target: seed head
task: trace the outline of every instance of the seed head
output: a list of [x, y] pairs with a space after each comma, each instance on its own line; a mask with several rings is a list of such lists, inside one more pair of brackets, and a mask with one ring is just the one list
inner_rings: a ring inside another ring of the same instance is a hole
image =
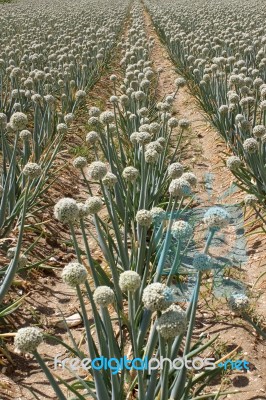
[[182, 164], [177, 162], [176, 163], [170, 164], [168, 168], [168, 176], [172, 179], [180, 178], [182, 175], [184, 170]]
[[173, 304], [166, 310], [162, 314], [159, 318], [158, 317], [156, 328], [159, 334], [165, 339], [170, 339], [180, 335], [186, 330], [187, 322], [186, 312], [182, 310], [180, 306]]
[[102, 208], [103, 207], [103, 203], [100, 197], [94, 196], [92, 196], [87, 199], [85, 203], [88, 208], [89, 215], [90, 214], [97, 214]]
[[76, 158], [73, 161], [73, 166], [76, 168], [80, 169], [84, 169], [87, 165], [87, 161], [85, 157], [82, 157], [80, 156]]
[[23, 175], [29, 178], [30, 179], [34, 179], [40, 177], [41, 173], [42, 173], [42, 169], [41, 168], [38, 164], [29, 162], [24, 167], [22, 171]]
[[173, 294], [171, 289], [164, 284], [156, 282], [149, 285], [144, 289], [143, 294], [142, 300], [146, 308], [152, 311], [159, 311], [167, 309], [173, 301]]
[[114, 303], [115, 297], [115, 295], [113, 291], [110, 287], [106, 286], [100, 286], [96, 288], [93, 295], [94, 300], [97, 305], [101, 307], [107, 307], [111, 304]]
[[25, 114], [21, 112], [17, 112], [13, 114], [10, 119], [10, 125], [11, 127], [14, 131], [23, 130], [26, 126], [28, 122], [28, 118], [27, 118], [26, 114]]
[[65, 224], [74, 223], [78, 219], [79, 215], [79, 209], [75, 200], [71, 198], [61, 198], [56, 204], [54, 208], [54, 215], [56, 219]]
[[141, 278], [139, 274], [137, 272], [133, 271], [126, 271], [122, 273], [121, 272], [119, 279], [119, 285], [122, 291], [125, 292], [127, 291], [134, 292], [140, 287], [141, 283]]
[[15, 348], [19, 351], [23, 353], [34, 353], [37, 348], [43, 341], [43, 335], [41, 331], [37, 328], [33, 327], [26, 327], [18, 330], [15, 336], [14, 343]]
[[204, 215], [203, 222], [207, 225], [209, 229], [216, 230], [220, 230], [220, 229], [225, 227], [229, 224], [230, 218], [229, 214], [227, 212], [224, 208], [217, 206], [215, 206], [210, 208], [206, 211]]
[[88, 273], [85, 267], [81, 264], [77, 262], [71, 262], [65, 266], [62, 272], [62, 278], [63, 282], [72, 287], [74, 287], [85, 283], [86, 279], [87, 279]]
[[103, 162], [97, 161], [91, 163], [88, 169], [88, 172], [91, 179], [96, 180], [102, 180], [103, 178], [107, 173], [107, 169], [106, 165]]

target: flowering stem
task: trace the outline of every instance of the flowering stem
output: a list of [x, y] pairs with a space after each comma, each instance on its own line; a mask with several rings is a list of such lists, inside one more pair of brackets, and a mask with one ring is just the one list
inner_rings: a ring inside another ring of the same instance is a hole
[[[169, 372], [170, 366], [168, 360], [165, 366], [164, 364], [163, 371], [161, 371], [161, 395], [160, 400], [168, 400], [169, 396], [169, 384], [168, 386]], [[159, 340], [160, 354], [162, 358], [169, 358], [170, 360], [171, 354], [171, 346], [172, 340], [170, 340], [166, 343], [165, 339], [160, 335], [159, 336]], [[164, 350], [167, 349], [167, 351]]]
[[39, 364], [41, 368], [45, 374], [48, 380], [57, 396], [58, 399], [61, 400], [65, 400], [67, 399], [64, 395], [55, 379], [49, 369], [40, 355], [36, 349], [33, 353], [33, 354], [35, 358]]
[[75, 231], [72, 223], [69, 224], [72, 238], [75, 250], [77, 257], [79, 263], [83, 263], [82, 262], [80, 251], [76, 237]]
[[84, 221], [81, 217], [80, 221], [80, 225], [82, 233], [83, 240], [85, 247], [87, 257], [89, 264], [93, 277], [95, 285], [98, 286], [100, 285], [97, 274], [95, 269], [94, 262], [93, 258], [92, 258], [88, 242], [86, 234]]
[[[92, 337], [88, 318], [86, 309], [81, 290], [79, 286], [76, 286], [77, 293], [81, 307], [84, 325], [85, 327], [86, 335], [91, 359], [92, 359], [96, 358], [95, 349], [95, 344]], [[98, 370], [93, 370], [93, 375], [95, 380], [95, 384], [97, 396], [100, 399], [106, 400], [110, 400], [106, 387], [104, 383], [102, 375], [100, 374]]]
[[[199, 270], [198, 274], [197, 281], [192, 300], [192, 305], [190, 318], [188, 330], [186, 340], [185, 347], [183, 353], [185, 357], [188, 353], [189, 353], [193, 330], [195, 322], [196, 311], [197, 307], [201, 280], [202, 274]], [[180, 400], [185, 387], [187, 371], [186, 367], [184, 366], [177, 377], [176, 378], [173, 384], [173, 386], [170, 397], [177, 400]]]
[[9, 266], [3, 279], [2, 282], [0, 290], [0, 304], [1, 304], [4, 298], [4, 297], [9, 289], [15, 276], [17, 270], [20, 252], [23, 237], [24, 227], [25, 220], [27, 208], [27, 203], [29, 188], [29, 181], [28, 183], [25, 192], [22, 213], [20, 223], [19, 233], [18, 238], [15, 255]]
[[206, 255], [207, 253], [209, 248], [212, 240], [214, 236], [215, 232], [215, 230], [211, 229], [209, 232], [205, 246], [204, 251], [203, 251]]
[[[133, 350], [134, 358], [138, 358], [138, 350], [136, 332], [134, 322], [135, 317], [134, 306], [134, 300], [132, 292], [128, 291], [128, 299], [129, 315], [129, 319], [131, 331], [132, 340], [133, 344]], [[138, 395], [139, 400], [144, 400], [145, 393], [142, 372], [139, 370], [137, 370], [138, 380], [138, 387], [139, 397]]]

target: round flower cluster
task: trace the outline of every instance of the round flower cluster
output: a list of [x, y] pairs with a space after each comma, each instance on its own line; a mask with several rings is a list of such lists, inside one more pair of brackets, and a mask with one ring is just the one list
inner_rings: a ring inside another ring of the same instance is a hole
[[87, 165], [87, 161], [85, 157], [82, 157], [80, 156], [76, 158], [73, 161], [73, 165], [75, 168], [82, 169], [86, 167]]
[[190, 124], [190, 123], [189, 121], [185, 119], [181, 119], [180, 121], [179, 119], [179, 127], [183, 130], [185, 130], [189, 128]]
[[38, 164], [34, 163], [28, 162], [24, 167], [22, 171], [23, 175], [29, 178], [30, 179], [34, 179], [40, 177], [41, 173], [42, 173], [42, 169], [41, 168]]
[[191, 237], [193, 233], [193, 229], [191, 225], [187, 222], [183, 220], [179, 220], [174, 222], [171, 228], [171, 232], [174, 238], [179, 239], [186, 239]]
[[150, 142], [146, 147], [146, 151], [149, 150], [154, 150], [158, 153], [161, 154], [163, 150], [163, 148], [159, 142], [160, 141], [152, 141], [154, 142]]
[[81, 101], [85, 99], [86, 95], [86, 92], [82, 90], [78, 90], [75, 95], [75, 97], [77, 101]]
[[103, 203], [100, 197], [94, 196], [92, 196], [87, 199], [85, 203], [88, 210], [89, 214], [97, 214], [102, 208], [103, 207]]
[[89, 215], [90, 214], [89, 209], [89, 208], [85, 202], [85, 204], [83, 203], [77, 203], [78, 208], [79, 212], [79, 218], [83, 218]]
[[115, 297], [115, 295], [113, 291], [110, 287], [106, 286], [100, 286], [96, 288], [93, 295], [93, 298], [96, 304], [101, 307], [108, 307], [108, 305], [114, 303]]
[[57, 132], [60, 134], [65, 134], [67, 132], [68, 128], [66, 124], [62, 123], [61, 123], [57, 125]]
[[185, 86], [186, 84], [186, 80], [183, 78], [178, 78], [175, 80], [175, 84], [177, 88], [180, 88]]
[[158, 222], [164, 220], [166, 218], [166, 214], [165, 210], [160, 207], [154, 207], [150, 210], [151, 216], [152, 214], [153, 221]]
[[260, 138], [266, 134], [266, 127], [263, 125], [258, 125], [253, 128], [253, 134], [256, 138]]
[[93, 145], [98, 141], [99, 141], [99, 137], [98, 133], [94, 131], [89, 131], [91, 132], [87, 133], [86, 138], [86, 142]]
[[75, 200], [71, 198], [61, 198], [56, 204], [54, 208], [54, 215], [56, 219], [63, 223], [73, 223], [78, 219], [79, 215], [79, 209]]
[[31, 353], [35, 352], [37, 348], [43, 341], [43, 335], [41, 331], [37, 328], [33, 327], [26, 327], [18, 330], [15, 336], [14, 343], [15, 348], [19, 351], [23, 353]]
[[144, 306], [148, 309], [152, 311], [159, 311], [167, 309], [173, 301], [173, 297], [172, 290], [164, 284], [156, 282], [149, 285], [144, 289], [142, 299]]
[[156, 123], [157, 122], [152, 122], [149, 126], [149, 132], [153, 134], [155, 134], [159, 133], [160, 129], [160, 124]]
[[146, 163], [151, 164], [153, 164], [157, 162], [159, 155], [159, 153], [155, 150], [150, 148], [145, 151], [145, 159]]
[[229, 110], [228, 106], [226, 105], [221, 105], [219, 109], [220, 114], [223, 115], [227, 115]]
[[142, 209], [144, 210], [139, 210], [136, 215], [136, 220], [139, 225], [145, 227], [149, 227], [152, 223], [153, 218], [151, 212], [148, 210]]
[[111, 188], [116, 184], [118, 180], [116, 176], [112, 173], [111, 172], [107, 172], [107, 173], [102, 180], [103, 184], [108, 187]]
[[119, 279], [119, 285], [122, 291], [125, 292], [127, 291], [134, 292], [140, 287], [141, 283], [141, 278], [139, 274], [137, 272], [133, 271], [126, 271], [122, 273], [121, 272]]
[[67, 125], [68, 126], [73, 122], [74, 118], [74, 114], [70, 113], [66, 114], [64, 117], [64, 121]]
[[204, 253], [196, 253], [193, 259], [193, 266], [196, 270], [201, 271], [203, 271], [211, 269], [213, 267], [213, 263], [212, 258], [208, 255]]
[[258, 144], [255, 138], [249, 138], [244, 141], [243, 146], [244, 150], [248, 153], [251, 154], [255, 153], [258, 149]]
[[142, 132], [138, 132], [137, 136], [136, 134], [136, 139], [137, 143], [141, 145], [149, 143], [151, 139], [151, 135], [147, 132], [141, 131]]
[[186, 197], [191, 195], [192, 191], [191, 184], [190, 186], [189, 182], [181, 177], [181, 178], [176, 179], [172, 180], [169, 186], [169, 193], [174, 197], [182, 197], [182, 196]]
[[74, 287], [82, 284], [85, 283], [86, 279], [87, 279], [88, 273], [86, 269], [82, 264], [75, 262], [71, 262], [65, 266], [62, 272], [62, 281], [72, 287]]
[[187, 322], [186, 312], [182, 310], [180, 306], [173, 304], [165, 311], [164, 311], [157, 321], [156, 328], [159, 334], [165, 339], [170, 339], [180, 335], [186, 330]]
[[31, 132], [27, 130], [22, 130], [19, 135], [20, 139], [25, 140], [25, 141], [31, 138]]
[[225, 209], [221, 207], [215, 206], [216, 207], [212, 207], [205, 212], [203, 220], [206, 225], [212, 230], [218, 230], [227, 226], [230, 220], [230, 216], [229, 215]]
[[184, 171], [184, 169], [181, 163], [175, 162], [177, 163], [170, 164], [168, 168], [168, 176], [172, 179], [180, 178], [182, 175]]
[[184, 179], [193, 187], [195, 187], [197, 184], [197, 178], [194, 174], [190, 172], [185, 172], [187, 173], [183, 173], [182, 178], [183, 179]]
[[172, 129], [178, 126], [178, 120], [174, 117], [173, 117], [169, 119], [168, 122], [168, 127]]
[[88, 172], [91, 179], [96, 180], [102, 180], [103, 178], [107, 173], [107, 168], [105, 164], [103, 162], [99, 161], [94, 161], [96, 162], [92, 162], [88, 168]]
[[247, 194], [244, 198], [244, 202], [246, 206], [249, 206], [254, 207], [258, 202], [258, 200], [256, 196], [252, 194]]
[[240, 293], [236, 293], [236, 294], [231, 295], [229, 299], [228, 300], [228, 305], [229, 307], [235, 314], [240, 315], [247, 311], [249, 304], [249, 298], [244, 294]]
[[7, 118], [6, 114], [2, 113], [0, 113], [0, 130], [2, 130], [6, 129], [7, 123]]
[[242, 163], [239, 157], [235, 156], [231, 156], [226, 160], [226, 164], [228, 168], [232, 171], [236, 171], [238, 169], [242, 166]]
[[91, 107], [89, 110], [89, 116], [92, 117], [96, 117], [100, 116], [101, 112], [99, 108], [97, 107]]
[[10, 119], [10, 125], [11, 127], [14, 131], [23, 130], [26, 126], [28, 122], [28, 118], [27, 118], [26, 114], [25, 114], [21, 112], [17, 112], [13, 114]]
[[104, 124], [106, 125], [112, 123], [114, 120], [114, 116], [113, 112], [109, 111], [105, 111], [100, 114], [100, 121]]
[[125, 168], [122, 173], [123, 178], [130, 182], [134, 182], [138, 177], [139, 176], [139, 172], [135, 167], [129, 166]]

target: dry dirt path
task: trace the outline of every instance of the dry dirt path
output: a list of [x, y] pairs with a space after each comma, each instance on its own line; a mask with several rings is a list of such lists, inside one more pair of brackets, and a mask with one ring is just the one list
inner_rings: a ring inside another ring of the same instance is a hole
[[[243, 198], [243, 194], [238, 190], [228, 193], [229, 188], [233, 181], [232, 176], [226, 167], [223, 158], [227, 150], [225, 144], [217, 132], [208, 122], [206, 117], [199, 107], [196, 100], [186, 87], [179, 89], [173, 105], [174, 111], [178, 119], [188, 119], [192, 125], [182, 144], [181, 162], [187, 166], [189, 170], [195, 173], [199, 181], [197, 195], [200, 203], [206, 206], [215, 204], [232, 205], [240, 202]], [[216, 333], [220, 332], [221, 346], [224, 346], [224, 355], [238, 346], [243, 358], [251, 362], [253, 366], [252, 371], [245, 373], [232, 373], [229, 378], [230, 391], [241, 390], [242, 394], [228, 395], [227, 398], [246, 400], [258, 400], [266, 399], [266, 385], [265, 381], [266, 371], [266, 348], [262, 341], [258, 338], [253, 329], [240, 319], [231, 317], [226, 306], [218, 301], [217, 308], [217, 320], [213, 319], [212, 315], [201, 304], [200, 311], [200, 325], [209, 333]], [[161, 43], [153, 25], [149, 14], [144, 10], [144, 15], [147, 34], [155, 39], [151, 55], [155, 68], [162, 67], [163, 71], [160, 76], [159, 86], [158, 90], [161, 97], [175, 92], [175, 79], [179, 77], [165, 47]], [[252, 286], [258, 277], [263, 271], [263, 265], [266, 246], [266, 238], [261, 240], [262, 236], [254, 236], [247, 240], [246, 247], [249, 257], [241, 273], [236, 270], [236, 274]], [[262, 295], [256, 304], [262, 314], [266, 315], [265, 305], [266, 301], [265, 287], [258, 285], [256, 290]], [[230, 246], [231, 233], [228, 232], [228, 241]]]

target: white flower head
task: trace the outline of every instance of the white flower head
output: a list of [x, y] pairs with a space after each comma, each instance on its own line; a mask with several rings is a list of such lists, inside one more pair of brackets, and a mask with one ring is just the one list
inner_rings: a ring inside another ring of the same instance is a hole
[[212, 258], [208, 255], [204, 253], [197, 253], [194, 255], [193, 262], [193, 266], [196, 270], [201, 271], [212, 269], [213, 265], [213, 263]]
[[166, 310], [162, 314], [157, 320], [156, 328], [159, 334], [165, 339], [171, 339], [176, 337], [185, 332], [187, 325], [187, 321], [186, 312], [182, 310], [180, 306], [173, 304]]
[[179, 220], [174, 222], [171, 228], [171, 232], [174, 238], [179, 239], [187, 239], [191, 237], [193, 233], [193, 229], [191, 225], [187, 222], [183, 220]]
[[98, 133], [94, 131], [91, 131], [87, 133], [86, 138], [86, 142], [93, 145], [98, 141], [99, 141], [99, 135]]
[[88, 168], [88, 172], [91, 179], [96, 180], [102, 180], [103, 178], [107, 173], [107, 168], [105, 164], [103, 162], [99, 161], [95, 161], [90, 164]]
[[136, 168], [132, 166], [128, 166], [123, 170], [122, 175], [124, 179], [130, 182], [134, 182], [138, 177], [139, 176], [139, 172]]
[[102, 181], [104, 185], [110, 188], [111, 188], [116, 184], [118, 180], [116, 176], [112, 173], [111, 172], [107, 172], [107, 174], [103, 177]]
[[85, 157], [79, 156], [80, 157], [76, 157], [73, 161], [73, 166], [76, 168], [80, 169], [84, 169], [87, 165], [87, 161]]
[[23, 353], [32, 353], [36, 351], [38, 347], [43, 341], [43, 336], [42, 332], [38, 328], [32, 327], [26, 327], [18, 330], [15, 336], [14, 343], [15, 348], [19, 351]]
[[235, 171], [242, 167], [242, 162], [239, 157], [235, 156], [231, 156], [226, 160], [226, 164], [230, 171]]
[[134, 292], [140, 287], [141, 283], [141, 278], [139, 274], [137, 272], [133, 271], [126, 271], [122, 273], [121, 272], [119, 279], [119, 285], [122, 291], [125, 292], [127, 291]]
[[169, 186], [169, 193], [174, 197], [182, 197], [182, 196], [186, 197], [191, 195], [192, 193], [192, 189], [190, 183], [186, 180], [181, 177], [182, 178], [179, 178], [172, 180]]
[[223, 208], [218, 206], [215, 206], [210, 208], [206, 211], [204, 215], [203, 222], [207, 225], [209, 229], [218, 230], [222, 229], [228, 225], [230, 221], [230, 217], [227, 211]]
[[28, 121], [27, 115], [21, 112], [16, 112], [11, 116], [10, 120], [10, 124], [13, 130], [16, 131], [25, 129], [26, 125], [27, 125]]
[[75, 223], [79, 216], [79, 209], [75, 200], [71, 198], [61, 198], [56, 204], [54, 208], [54, 215], [56, 219], [65, 224], [70, 223]]
[[40, 166], [36, 163], [34, 163], [28, 162], [24, 167], [22, 171], [23, 175], [29, 178], [30, 179], [34, 179], [40, 177], [42, 170]]
[[96, 214], [102, 209], [103, 205], [103, 203], [100, 197], [96, 196], [92, 196], [87, 199], [85, 203], [88, 210], [89, 214]]
[[114, 303], [115, 297], [114, 291], [109, 287], [107, 286], [100, 286], [96, 288], [93, 295], [93, 298], [96, 304], [101, 307], [107, 307], [111, 304]]
[[182, 175], [184, 171], [184, 169], [181, 163], [177, 162], [176, 163], [170, 164], [168, 168], [168, 176], [172, 179], [180, 178]]
[[159, 311], [167, 309], [173, 302], [173, 294], [171, 289], [164, 284], [156, 282], [149, 285], [144, 289], [143, 294], [142, 300], [146, 308], [152, 311]]
[[150, 211], [149, 210], [141, 209], [143, 210], [139, 210], [136, 215], [136, 220], [139, 225], [145, 227], [149, 227], [152, 223], [152, 215]]
[[81, 264], [77, 262], [71, 262], [65, 266], [62, 272], [62, 281], [72, 287], [74, 287], [85, 283], [86, 279], [87, 279], [88, 273], [85, 267]]

